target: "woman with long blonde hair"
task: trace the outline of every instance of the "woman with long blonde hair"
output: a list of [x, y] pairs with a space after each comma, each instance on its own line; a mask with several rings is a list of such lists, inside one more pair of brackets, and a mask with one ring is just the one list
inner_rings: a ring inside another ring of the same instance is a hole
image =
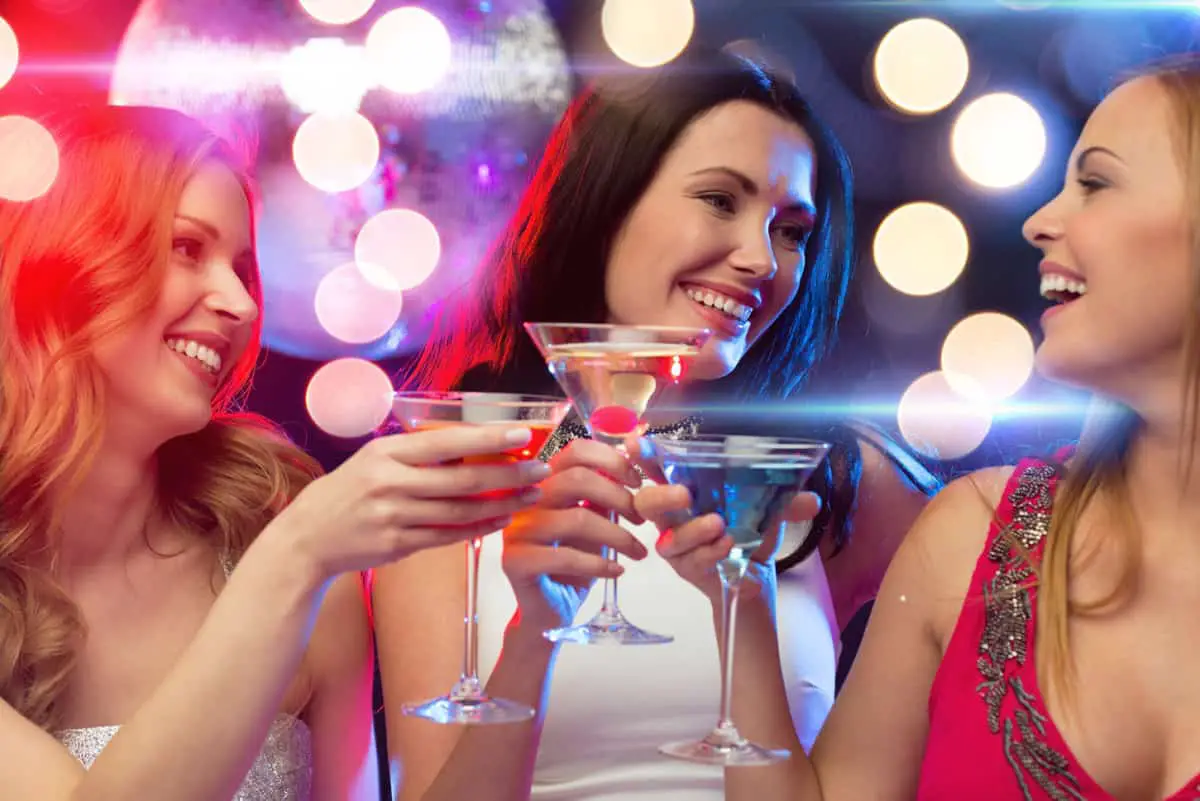
[[[1036, 364], [1045, 376], [1094, 391], [1101, 401], [1075, 451], [976, 474], [948, 486], [928, 507], [900, 548], [886, 576], [856, 663], [809, 757], [797, 748], [776, 665], [742, 658], [758, 639], [774, 637], [769, 609], [754, 604], [743, 607], [735, 695], [738, 727], [756, 742], [791, 747], [796, 757], [779, 767], [729, 772], [728, 799], [987, 801], [1184, 801], [1200, 794], [1200, 617], [1200, 474], [1195, 470], [1200, 391], [1200, 61], [1162, 66], [1119, 85], [1091, 115], [1072, 154], [1062, 191], [1027, 221], [1023, 235], [1042, 252], [1040, 291], [1055, 304], [1045, 313]], [[712, 564], [703, 551], [707, 536], [695, 520], [671, 532], [663, 547], [683, 571], [702, 572]], [[658, 522], [681, 501], [664, 489], [639, 494], [639, 510]]]
[[[259, 354], [260, 297], [248, 180], [232, 150], [189, 118], [166, 110], [98, 107], [38, 115], [60, 147], [60, 174], [44, 197], [0, 206], [0, 797], [20, 800], [168, 798], [177, 801], [376, 799], [379, 793], [371, 710], [372, 652], [361, 572], [419, 550], [494, 530], [533, 499], [524, 489], [547, 471], [540, 467], [439, 465], [470, 454], [504, 450], [530, 437], [528, 429], [466, 428], [378, 438], [328, 476], [265, 420], [236, 410]], [[463, 497], [487, 489], [506, 490], [486, 502]]]

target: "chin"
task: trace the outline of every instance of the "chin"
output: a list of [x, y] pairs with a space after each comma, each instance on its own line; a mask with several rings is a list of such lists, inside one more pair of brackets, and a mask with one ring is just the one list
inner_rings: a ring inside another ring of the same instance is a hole
[[1107, 361], [1102, 363], [1084, 358], [1079, 354], [1067, 354], [1044, 345], [1035, 352], [1034, 367], [1038, 375], [1056, 383], [1092, 391], [1101, 389], [1104, 382], [1102, 377], [1117, 365]]
[[692, 364], [688, 376], [690, 380], [709, 381], [720, 379], [730, 374], [736, 367], [743, 352], [741, 348], [736, 348], [736, 352], [726, 343], [719, 343], [715, 348], [711, 342], [703, 348]]

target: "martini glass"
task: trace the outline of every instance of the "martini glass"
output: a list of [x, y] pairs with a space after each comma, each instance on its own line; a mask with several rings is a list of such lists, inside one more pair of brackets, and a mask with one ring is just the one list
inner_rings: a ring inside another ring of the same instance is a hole
[[[466, 464], [504, 464], [536, 459], [546, 441], [570, 407], [568, 399], [545, 396], [493, 393], [398, 392], [393, 395], [392, 416], [405, 431], [419, 431], [461, 425], [523, 425], [531, 430], [533, 439], [525, 445], [491, 454], [468, 456], [461, 461]], [[488, 696], [478, 677], [477, 595], [479, 554], [481, 538], [469, 539], [466, 546], [467, 572], [463, 667], [460, 679], [447, 694], [416, 705], [403, 705], [402, 713], [445, 724], [496, 724], [526, 721], [534, 716], [535, 710], [524, 704]]]
[[[526, 323], [525, 328], [537, 345], [550, 370], [572, 402], [578, 416], [593, 438], [623, 451], [626, 437], [645, 433], [644, 414], [663, 389], [684, 379], [694, 358], [712, 334], [708, 329], [590, 324]], [[670, 643], [674, 637], [649, 632], [629, 622], [619, 609], [616, 578], [604, 578], [602, 607], [587, 623], [546, 631], [549, 640], [589, 644], [641, 645]], [[618, 554], [612, 549], [605, 549], [607, 558], [615, 562]], [[615, 512], [609, 518], [617, 522]]]
[[768, 525], [782, 512], [826, 456], [831, 445], [817, 441], [717, 434], [682, 440], [650, 436], [653, 454], [668, 482], [688, 487], [694, 516], [716, 513], [726, 521], [726, 533], [734, 542], [731, 553], [716, 566], [722, 588], [721, 654], [722, 658], [720, 712], [717, 726], [701, 740], [674, 742], [660, 747], [661, 752], [672, 757], [705, 764], [729, 766], [764, 766], [789, 758], [788, 750], [769, 750], [746, 740], [738, 731], [732, 719], [732, 678], [737, 606], [740, 586], [752, 556], [763, 543]]

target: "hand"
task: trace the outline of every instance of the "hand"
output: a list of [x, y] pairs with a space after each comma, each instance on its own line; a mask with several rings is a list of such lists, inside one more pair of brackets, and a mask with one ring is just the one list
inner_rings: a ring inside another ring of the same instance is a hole
[[[635, 506], [643, 517], [657, 526], [661, 533], [655, 548], [671, 565], [679, 575], [699, 589], [714, 603], [720, 603], [721, 591], [715, 565], [729, 554], [733, 546], [733, 539], [725, 535], [725, 522], [715, 513], [692, 518], [690, 511], [692, 497], [684, 486], [660, 485], [642, 489], [635, 498]], [[821, 509], [820, 497], [810, 492], [799, 492], [768, 528], [763, 543], [753, 554], [740, 593], [746, 599], [756, 597], [763, 588], [774, 586], [774, 559], [785, 523], [795, 523], [812, 520]]]
[[519, 515], [504, 535], [503, 566], [518, 601], [519, 623], [544, 630], [570, 624], [596, 578], [618, 576], [623, 570], [600, 553], [604, 545], [636, 560], [644, 559], [648, 551], [632, 534], [608, 519], [609, 510], [637, 523], [644, 522], [635, 509], [631, 489], [641, 486], [641, 479], [626, 458], [617, 449], [591, 440], [581, 439], [573, 441], [550, 461], [552, 475], [540, 484], [541, 496], [534, 508]]
[[367, 569], [402, 558], [418, 550], [453, 543], [499, 530], [509, 523], [513, 514], [533, 504], [539, 492], [534, 485], [550, 471], [538, 460], [514, 464], [454, 464], [466, 456], [500, 453], [530, 441], [531, 433], [527, 428], [490, 426], [459, 426], [381, 437], [370, 442], [334, 471], [308, 485], [265, 531], [289, 538], [291, 548], [301, 551], [320, 581], [341, 573]]

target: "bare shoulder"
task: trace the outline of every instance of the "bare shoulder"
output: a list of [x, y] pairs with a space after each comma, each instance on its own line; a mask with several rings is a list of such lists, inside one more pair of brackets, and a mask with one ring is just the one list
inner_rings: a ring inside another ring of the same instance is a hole
[[928, 617], [934, 637], [943, 647], [948, 641], [958, 617], [977, 563], [983, 551], [998, 506], [1014, 470], [1011, 465], [981, 469], [952, 481], [928, 503], [917, 519], [897, 554], [895, 573], [916, 579], [910, 582], [903, 581], [896, 587], [909, 598], [920, 598], [927, 603]]

